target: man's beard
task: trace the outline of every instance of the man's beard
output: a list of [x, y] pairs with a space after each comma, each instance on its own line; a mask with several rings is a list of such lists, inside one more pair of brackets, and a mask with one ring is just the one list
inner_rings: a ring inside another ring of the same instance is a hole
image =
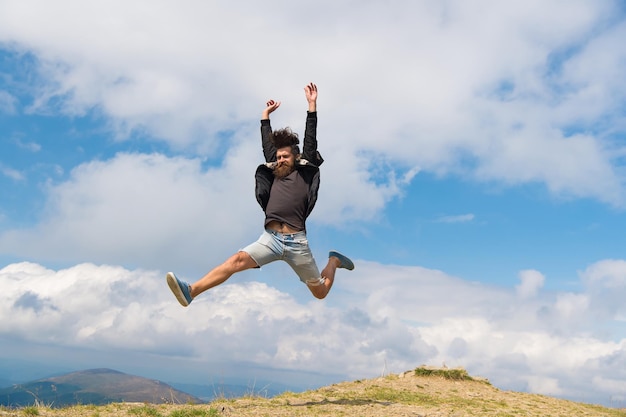
[[275, 178], [281, 179], [286, 177], [294, 171], [294, 166], [289, 164], [290, 163], [282, 163], [275, 166], [274, 170], [274, 174]]

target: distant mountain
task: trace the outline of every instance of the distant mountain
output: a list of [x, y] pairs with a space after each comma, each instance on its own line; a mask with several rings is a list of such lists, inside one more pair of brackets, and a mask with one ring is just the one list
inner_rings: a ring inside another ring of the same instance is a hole
[[91, 369], [38, 380], [18, 385], [0, 390], [0, 405], [11, 407], [21, 407], [36, 404], [40, 404], [52, 407], [61, 407], [79, 404], [87, 404], [102, 405], [114, 402], [140, 402], [157, 404], [162, 403], [203, 403], [199, 398], [178, 390], [163, 382], [126, 374], [110, 369]]

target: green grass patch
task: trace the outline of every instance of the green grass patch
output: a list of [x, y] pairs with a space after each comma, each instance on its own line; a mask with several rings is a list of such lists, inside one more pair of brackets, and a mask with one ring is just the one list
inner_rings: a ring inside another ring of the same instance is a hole
[[430, 377], [434, 376], [443, 378], [448, 380], [461, 381], [477, 381], [468, 374], [466, 370], [461, 368], [447, 369], [437, 368], [419, 367], [414, 370], [416, 376]]
[[213, 408], [207, 409], [191, 407], [182, 409], [176, 410], [169, 414], [168, 417], [216, 417], [221, 416], [217, 409]]
[[162, 414], [154, 407], [146, 405], [132, 408], [129, 410], [129, 414], [140, 417], [162, 417]]
[[23, 415], [28, 416], [37, 416], [40, 414], [39, 411], [38, 407], [34, 406], [27, 406], [29, 407], [24, 407], [22, 410]]

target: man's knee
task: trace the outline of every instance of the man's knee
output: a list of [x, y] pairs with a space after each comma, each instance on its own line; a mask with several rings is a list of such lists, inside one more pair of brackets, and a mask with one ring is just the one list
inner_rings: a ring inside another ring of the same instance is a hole
[[252, 259], [248, 253], [241, 251], [235, 254], [229, 258], [226, 262], [228, 268], [234, 271], [240, 271], [252, 268], [256, 266], [256, 262]]
[[314, 297], [318, 299], [323, 299], [328, 295], [328, 291], [325, 286], [321, 285], [322, 286], [314, 286], [308, 285], [308, 287]]
[[324, 286], [326, 280], [322, 274], [322, 276], [315, 278], [310, 278], [305, 281], [305, 285], [306, 283], [309, 288], [313, 287], [317, 287]]
[[315, 298], [320, 299], [324, 299], [330, 291], [325, 284], [326, 279], [323, 276], [315, 279], [311, 279], [306, 281], [307, 286]]

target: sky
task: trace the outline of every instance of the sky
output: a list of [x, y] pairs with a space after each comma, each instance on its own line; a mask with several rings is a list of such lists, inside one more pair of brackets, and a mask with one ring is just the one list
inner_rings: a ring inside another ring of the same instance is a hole
[[[507, 3], [494, 0], [319, 1], [314, 4], [274, 0], [237, 2], [188, 0], [88, 1], [0, 0], [0, 368], [5, 385], [61, 372], [104, 367], [169, 382], [207, 384], [227, 378], [273, 381], [301, 389], [407, 371], [422, 365], [460, 367], [500, 388], [622, 407], [626, 405], [626, 135], [626, 8], [620, 0], [534, 0]], [[307, 224], [308, 240], [319, 265], [325, 265], [328, 250], [338, 250], [354, 259], [355, 271], [339, 270], [330, 295], [317, 301], [285, 263], [275, 263], [236, 275], [182, 309], [164, 282], [168, 270], [192, 282], [261, 235], [264, 216], [254, 197], [254, 170], [262, 161], [259, 121], [267, 99], [283, 102], [271, 117], [274, 128], [288, 126], [303, 135], [307, 105], [303, 87], [310, 82], [318, 84], [318, 142], [323, 159], [319, 200]]]

